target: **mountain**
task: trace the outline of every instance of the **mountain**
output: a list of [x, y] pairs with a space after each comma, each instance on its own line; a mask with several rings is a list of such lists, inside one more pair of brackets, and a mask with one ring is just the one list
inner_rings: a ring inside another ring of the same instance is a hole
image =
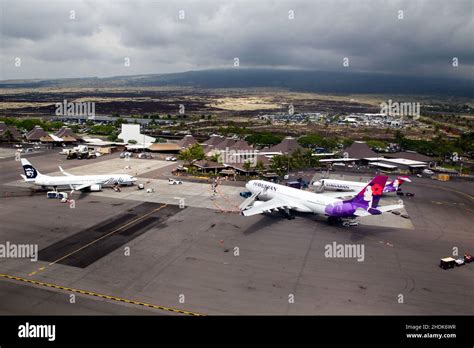
[[369, 73], [347, 72], [331, 72], [299, 70], [263, 69], [253, 69], [235, 68], [233, 69], [221, 69], [194, 71], [178, 73], [107, 77], [108, 78], [86, 78], [19, 80], [10, 80], [0, 81], [0, 88], [74, 87], [95, 87], [99, 88], [116, 87], [180, 86], [202, 88], [254, 88], [258, 87], [275, 88], [284, 88], [292, 91], [324, 93], [349, 94], [375, 94], [434, 95], [468, 97], [474, 97], [474, 80], [425, 77], [404, 76]]

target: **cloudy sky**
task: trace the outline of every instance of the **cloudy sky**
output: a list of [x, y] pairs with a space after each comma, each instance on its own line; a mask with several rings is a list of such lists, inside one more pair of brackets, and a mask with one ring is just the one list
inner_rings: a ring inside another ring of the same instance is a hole
[[[0, 0], [0, 80], [8, 79], [107, 76], [177, 72], [191, 70], [232, 67], [237, 56], [241, 67], [272, 67], [335, 71], [348, 70], [412, 75], [474, 78], [474, 43], [473, 0], [411, 0], [403, 1], [381, 0], [326, 0], [322, 1], [248, 0], [223, 1], [101, 0], [65, 1], [57, 0]], [[459, 67], [453, 68], [453, 57], [458, 59]], [[349, 63], [348, 67], [342, 66], [346, 56]]]

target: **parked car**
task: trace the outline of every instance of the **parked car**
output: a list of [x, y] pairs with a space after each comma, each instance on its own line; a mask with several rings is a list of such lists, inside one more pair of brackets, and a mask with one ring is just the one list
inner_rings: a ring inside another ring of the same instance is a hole
[[425, 169], [421, 172], [424, 174], [429, 175], [433, 175], [434, 173], [433, 171], [428, 169]]
[[252, 194], [252, 193], [248, 191], [243, 191], [245, 192], [241, 192], [239, 193], [242, 198], [249, 198]]
[[175, 185], [182, 184], [182, 181], [180, 180], [175, 179], [171, 178], [170, 177], [168, 183], [171, 185]]
[[471, 263], [473, 260], [473, 256], [467, 253], [464, 254], [464, 259], [465, 263]]
[[132, 157], [132, 153], [128, 152], [124, 152], [120, 153], [120, 158], [123, 158], [121, 159], [128, 157], [128, 158]]
[[140, 153], [138, 156], [139, 159], [150, 159], [154, 157], [149, 153], [143, 152], [144, 153]]
[[348, 227], [357, 226], [360, 224], [358, 223], [360, 222], [352, 220], [354, 221], [345, 221], [341, 224], [345, 227]]
[[176, 157], [168, 156], [170, 157], [166, 157], [165, 160], [168, 161], [177, 161], [177, 158]]
[[47, 194], [47, 198], [50, 199], [66, 199], [68, 198], [68, 194], [66, 192], [48, 191]]
[[443, 258], [440, 260], [440, 264], [439, 266], [444, 269], [453, 268], [456, 264], [456, 260], [451, 257], [445, 257], [447, 258]]
[[464, 258], [460, 258], [462, 257], [455, 259], [456, 265], [456, 266], [460, 267], [458, 266], [461, 266], [465, 264]]

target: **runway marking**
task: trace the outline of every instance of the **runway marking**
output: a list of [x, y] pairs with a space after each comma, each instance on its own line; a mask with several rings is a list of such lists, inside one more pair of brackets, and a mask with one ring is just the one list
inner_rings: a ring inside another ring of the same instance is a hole
[[165, 311], [194, 316], [204, 316], [205, 314], [187, 311], [175, 308], [157, 305], [146, 303], [139, 301], [126, 299], [114, 296], [97, 293], [95, 292], [78, 289], [63, 286], [55, 284], [38, 281], [5, 274], [0, 274], [0, 277], [4, 278], [46, 287], [54, 288], [60, 290], [78, 293], [91, 296], [99, 297], [110, 300], [138, 305]]
[[[144, 218], [168, 206], [168, 204], [163, 204], [162, 206], [151, 211], [143, 215], [132, 220], [110, 232], [98, 238], [79, 248], [49, 263], [48, 266], [50, 266], [86, 248], [108, 236], [115, 233]], [[32, 276], [36, 274], [41, 271], [43, 271], [47, 268], [44, 266], [35, 271], [30, 273], [29, 276]]]

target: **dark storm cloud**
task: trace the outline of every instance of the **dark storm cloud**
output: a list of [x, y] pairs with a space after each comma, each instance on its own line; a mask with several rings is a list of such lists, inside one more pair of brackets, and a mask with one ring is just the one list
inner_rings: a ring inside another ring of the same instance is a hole
[[[473, 4], [472, 0], [386, 1], [377, 0], [369, 1], [253, 1], [247, 0], [225, 1], [103, 1], [95, 0], [73, 1], [16, 1], [1, 1], [1, 38], [2, 79], [13, 78], [101, 76], [129, 74], [159, 73], [232, 66], [234, 57], [238, 57], [242, 67], [279, 67], [321, 70], [336, 70], [349, 69], [353, 71], [383, 72], [399, 74], [428, 74], [434, 76], [473, 77], [474, 56], [473, 49]], [[458, 57], [460, 66], [454, 69], [451, 64], [453, 57]], [[344, 57], [349, 58], [350, 66], [344, 69], [342, 64]], [[22, 67], [14, 67], [15, 57], [21, 58]], [[124, 67], [125, 57], [130, 57], [131, 67]], [[76, 20], [69, 19], [71, 9], [75, 12]], [[184, 10], [185, 19], [179, 19], [179, 10]], [[294, 11], [295, 19], [289, 20], [289, 11]], [[398, 19], [400, 9], [404, 18]]]

